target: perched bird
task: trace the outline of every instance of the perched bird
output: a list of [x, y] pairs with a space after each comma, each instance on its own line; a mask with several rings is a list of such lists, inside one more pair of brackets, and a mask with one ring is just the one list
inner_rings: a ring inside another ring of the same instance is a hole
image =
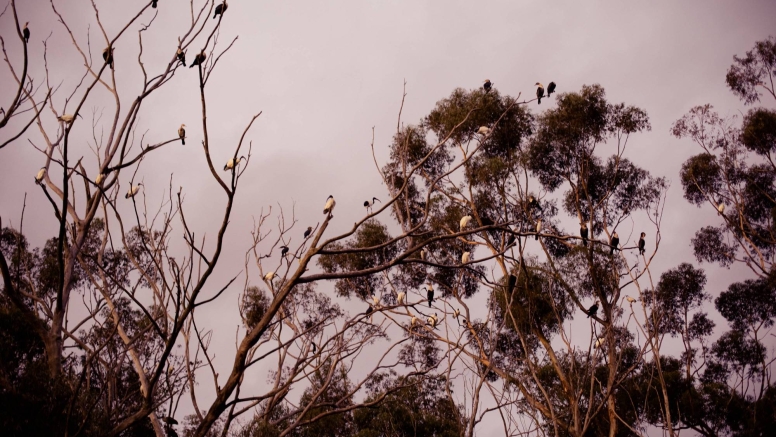
[[307, 239], [310, 235], [312, 232], [312, 228], [313, 227], [309, 226], [308, 227], [304, 233], [303, 238]]
[[492, 83], [489, 79], [485, 79], [483, 83], [483, 87], [486, 93], [488, 93], [491, 89], [493, 84]]
[[96, 185], [100, 185], [104, 180], [106, 175], [103, 173], [101, 173], [96, 177], [95, 182]]
[[535, 228], [536, 234], [535, 239], [538, 240], [540, 235], [539, 235], [542, 229], [542, 219], [538, 219], [536, 225], [536, 230]]
[[489, 127], [485, 126], [480, 126], [477, 132], [477, 133], [483, 136], [486, 136], [490, 134], [491, 130]]
[[509, 239], [508, 237], [506, 246], [509, 247], [515, 244], [516, 238], [514, 234], [510, 234]]
[[379, 306], [380, 298], [374, 295], [373, 294], [372, 299], [374, 303], [374, 306], [377, 307]]
[[381, 201], [375, 197], [373, 197], [371, 202], [369, 201], [368, 200], [364, 202], [364, 206], [367, 210], [368, 212], [371, 211], [372, 208], [375, 202], [380, 202], [381, 204]]
[[459, 230], [462, 231], [469, 223], [472, 219], [473, 218], [469, 215], [465, 215], [467, 216], [462, 217], [459, 223]]
[[102, 53], [102, 56], [106, 64], [108, 64], [111, 69], [114, 69], [113, 48], [109, 46], [109, 47], [105, 48]]
[[626, 296], [626, 300], [630, 303], [631, 303], [631, 304], [636, 302], [638, 300], [630, 296]]
[[599, 348], [602, 344], [603, 342], [601, 338], [597, 338], [594, 344], [594, 348]]
[[421, 260], [426, 260], [426, 250], [421, 248], [420, 255]]
[[364, 314], [365, 315], [370, 316], [370, 322], [371, 320], [371, 315], [374, 311], [374, 307], [373, 309], [372, 305], [369, 305], [367, 309]]
[[198, 65], [202, 65], [204, 62], [207, 56], [204, 51], [203, 49], [200, 53], [195, 56], [194, 60], [189, 66], [189, 68], [191, 68]]
[[176, 53], [177, 58], [181, 63], [184, 67], [186, 66], [185, 53], [179, 46]]
[[276, 276], [276, 273], [274, 272], [268, 272], [268, 273], [264, 275], [263, 279], [268, 281], [272, 281]]
[[517, 282], [517, 278], [514, 274], [510, 274], [508, 278], [507, 288], [507, 292], [509, 296], [511, 296], [513, 292]]
[[588, 230], [586, 223], [582, 223], [581, 226], [580, 231], [580, 235], [582, 239], [583, 246], [587, 246], [588, 238], [589, 233]]
[[22, 34], [26, 44], [27, 43], [29, 42], [30, 35], [30, 31], [28, 27], [29, 22], [26, 22], [22, 30]]
[[456, 308], [454, 311], [454, 317], [460, 326], [460, 320], [459, 322], [458, 318], [460, 315], [460, 310]]
[[313, 353], [316, 353], [316, 345], [313, 341], [311, 344], [312, 345], [312, 349]]
[[43, 178], [45, 177], [46, 171], [47, 171], [45, 167], [43, 168], [41, 168], [37, 173], [35, 177], [35, 182], [37, 185], [41, 185], [42, 183]]
[[597, 301], [587, 310], [587, 314], [588, 318], [589, 318], [596, 315], [599, 308], [599, 301]]
[[638, 244], [639, 253], [640, 255], [644, 255], [645, 251], [645, 242], [644, 238], [646, 235], [643, 231], [640, 236], [640, 238]]
[[397, 302], [400, 306], [401, 305], [404, 303], [405, 293], [403, 292], [399, 292], [397, 298]]
[[461, 263], [464, 264], [468, 263], [470, 259], [470, 255], [471, 255], [469, 251], [464, 251], [461, 258]]
[[538, 100], [538, 104], [541, 104], [541, 100], [544, 95], [544, 88], [542, 84], [538, 82], [535, 84], [537, 87], [536, 95]]
[[238, 166], [244, 158], [244, 156], [242, 156], [236, 159], [232, 158], [228, 160], [224, 167], [224, 171], [232, 170]]
[[185, 124], [181, 124], [181, 125], [178, 130], [178, 133], [179, 137], [181, 140], [182, 145], [185, 145]]
[[534, 208], [540, 211], [541, 212], [543, 211], [541, 205], [533, 195], [529, 195], [528, 200], [528, 204], [529, 208], [533, 209]]
[[722, 202], [721, 198], [718, 204], [717, 209], [719, 214], [723, 214], [725, 209], [725, 204], [723, 203]]
[[125, 195], [125, 199], [132, 198], [137, 194], [140, 188], [143, 184], [144, 183], [138, 183], [137, 185], [131, 186], [127, 193]]
[[433, 315], [428, 317], [427, 321], [430, 326], [431, 324], [432, 329], [436, 327], [436, 325], [438, 322], [437, 313], [436, 313]]
[[177, 425], [178, 423], [178, 421], [172, 417], [164, 417], [162, 420], [168, 425]]
[[550, 82], [547, 89], [547, 97], [549, 98], [552, 93], [555, 92], [556, 85], [555, 82]]
[[427, 284], [427, 290], [426, 288], [427, 293], [427, 297], [429, 305], [430, 308], [434, 299], [434, 290], [431, 284]]
[[417, 317], [414, 315], [412, 315], [410, 326], [414, 326], [417, 322]]
[[612, 235], [610, 242], [611, 249], [610, 251], [610, 255], [612, 255], [616, 249], [618, 251], [619, 239], [618, 235], [615, 231]]
[[287, 253], [288, 253], [290, 249], [286, 246], [281, 246], [281, 257], [285, 257]]
[[151, 3], [152, 8], [157, 8], [157, 6], [158, 0], [152, 0], [152, 5]]
[[[75, 117], [71, 114], [62, 114], [64, 115], [58, 117], [57, 119], [62, 122], [68, 123], [68, 124], [73, 122]], [[78, 117], [82, 118], [80, 114], [78, 114]]]
[[228, 6], [226, 0], [225, 0], [220, 4], [216, 6], [215, 11], [213, 18], [214, 19], [219, 15], [223, 16], [223, 15], [227, 9]]
[[332, 212], [334, 207], [335, 207], [336, 203], [334, 198], [333, 195], [329, 195], [327, 198], [323, 212], [324, 214], [328, 214]]

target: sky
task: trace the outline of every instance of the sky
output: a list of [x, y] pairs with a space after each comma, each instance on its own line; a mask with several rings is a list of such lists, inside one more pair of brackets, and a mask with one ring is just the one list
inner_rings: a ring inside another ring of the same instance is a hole
[[[776, 1], [478, 1], [319, 1], [232, 1], [225, 16], [218, 46], [223, 48], [236, 36], [235, 46], [222, 58], [207, 88], [209, 130], [215, 164], [227, 161], [252, 114], [263, 112], [246, 138], [252, 142], [252, 159], [240, 187], [223, 258], [211, 287], [242, 271], [254, 218], [263, 211], [295, 210], [299, 238], [306, 227], [322, 221], [321, 208], [329, 193], [337, 197], [337, 215], [327, 235], [343, 231], [363, 216], [363, 199], [388, 197], [370, 154], [373, 131], [378, 163], [383, 164], [395, 129], [405, 81], [407, 95], [402, 114], [403, 123], [415, 123], [457, 87], [476, 88], [488, 77], [502, 94], [532, 96], [535, 82], [557, 82], [559, 92], [579, 91], [583, 84], [602, 84], [610, 102], [639, 106], [649, 114], [652, 130], [632, 137], [625, 155], [654, 176], [664, 176], [671, 182], [662, 226], [663, 242], [652, 270], [659, 273], [684, 261], [694, 261], [690, 240], [700, 227], [720, 220], [707, 209], [702, 212], [684, 200], [678, 173], [684, 160], [700, 151], [690, 140], [671, 137], [669, 126], [694, 106], [710, 103], [724, 116], [736, 116], [748, 109], [728, 89], [723, 78], [735, 55], [742, 55], [758, 41], [775, 34]], [[172, 175], [173, 187], [183, 186], [188, 221], [198, 234], [214, 238], [225, 199], [220, 187], [209, 176], [200, 145], [202, 135], [196, 70], [179, 71], [169, 85], [146, 101], [136, 132], [152, 141], [174, 138], [179, 124], [187, 123], [187, 146], [169, 145], [143, 162], [137, 175], [144, 180], [149, 205], [160, 203]], [[42, 192], [33, 183], [33, 176], [42, 164], [42, 155], [31, 146], [42, 141], [34, 126], [25, 137], [0, 151], [0, 214], [4, 225], [18, 225], [24, 198], [27, 194], [24, 229], [34, 246], [56, 234], [57, 224]], [[39, 84], [43, 77], [43, 39], [48, 36], [50, 83], [62, 86], [53, 99], [59, 111], [83, 72], [83, 62], [70, 46], [68, 33], [57, 21], [47, 0], [19, 1], [20, 21], [30, 21], [30, 73]], [[144, 61], [149, 71], [158, 71], [168, 62], [186, 25], [187, 1], [160, 0], [156, 22], [144, 34]], [[116, 46], [116, 74], [123, 100], [127, 102], [138, 93], [137, 40], [135, 29]], [[104, 46], [87, 1], [54, 1], [80, 42], [85, 41], [89, 22], [95, 60]], [[236, 286], [212, 309], [211, 326], [229, 348], [234, 344], [235, 301], [242, 286]], [[97, 1], [108, 34], [112, 36], [143, 1], [119, 2]], [[731, 282], [749, 277], [748, 271], [735, 267], [729, 270], [706, 264], [709, 294], [716, 296]], [[12, 62], [19, 62], [19, 48], [8, 12], [0, 18], [0, 31]], [[94, 167], [87, 122], [74, 133], [74, 148]], [[100, 90], [85, 107], [88, 121], [93, 111], [111, 116], [110, 97]], [[0, 69], [0, 106], [7, 106], [14, 90], [5, 64]], [[554, 107], [553, 99], [530, 107], [534, 113]], [[346, 309], [361, 310], [361, 303], [345, 302]], [[1, 129], [0, 142], [10, 137], [10, 129]], [[129, 174], [125, 172], [121, 183], [126, 190]], [[56, 126], [48, 112], [46, 126]], [[726, 322], [713, 313], [719, 326]]]

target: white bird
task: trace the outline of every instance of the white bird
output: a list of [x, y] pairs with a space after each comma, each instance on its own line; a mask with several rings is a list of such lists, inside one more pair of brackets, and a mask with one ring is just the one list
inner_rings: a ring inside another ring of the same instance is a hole
[[367, 210], [369, 213], [372, 209], [372, 206], [373, 208], [375, 202], [381, 202], [380, 200], [375, 197], [373, 197], [371, 202], [367, 200], [367, 201], [364, 202], [364, 206]]
[[725, 204], [721, 202], [720, 202], [717, 207], [718, 212], [719, 214], [723, 214], [725, 209]]
[[185, 145], [185, 139], [186, 133], [185, 129], [186, 125], [185, 124], [181, 124], [178, 130], [178, 133], [179, 137], [181, 140], [182, 145]]
[[105, 174], [101, 173], [96, 177], [95, 182], [96, 185], [100, 185], [104, 180], [105, 178]]
[[467, 251], [463, 253], [461, 259], [462, 264], [465, 264], [469, 262], [471, 253]]
[[411, 322], [411, 324], [409, 325], [413, 326], [415, 325], [417, 321], [417, 317], [414, 315], [412, 315]]
[[135, 196], [138, 192], [141, 185], [142, 187], [143, 183], [138, 183], [137, 185], [133, 186], [131, 186], [127, 193], [125, 195], [125, 199], [131, 198]]
[[421, 260], [426, 260], [426, 253], [425, 249], [422, 249], [420, 252], [420, 256]]
[[455, 309], [454, 312], [454, 318], [458, 318], [460, 314], [460, 310], [459, 309]]
[[480, 126], [477, 132], [482, 135], [485, 136], [486, 136], [491, 133], [491, 129], [489, 127], [485, 126]]
[[240, 162], [244, 159], [244, 155], [236, 159], [232, 158], [229, 159], [224, 167], [224, 171], [232, 170], [233, 169], [238, 166], [239, 166]]
[[334, 207], [335, 207], [336, 203], [334, 198], [333, 195], [329, 195], [325, 204], [325, 206], [323, 212], [324, 214], [328, 214], [332, 212]]
[[270, 272], [266, 274], [263, 276], [264, 280], [271, 281], [275, 278], [276, 274], [275, 272]]
[[598, 338], [595, 343], [594, 346], [594, 348], [599, 348], [602, 344], [603, 342], [601, 338]]
[[638, 300], [630, 296], [626, 296], [626, 300], [630, 303], [632, 304], [633, 303], [637, 301]]
[[459, 224], [460, 225], [459, 227], [460, 231], [464, 231], [463, 230], [469, 223], [472, 219], [473, 218], [469, 215], [465, 215], [467, 216], [462, 217]]
[[404, 303], [405, 293], [403, 292], [399, 292], [397, 297], [397, 301], [400, 305]]
[[539, 238], [539, 233], [541, 232], [542, 228], [542, 219], [538, 219], [536, 225], [536, 235], [535, 239], [538, 240]]
[[437, 322], [439, 321], [437, 318], [437, 313], [433, 313], [435, 314], [432, 316], [428, 316], [428, 318], [427, 320], [429, 325], [431, 325], [431, 329], [436, 328]]
[[[62, 122], [68, 123], [68, 124], [73, 122], [75, 117], [71, 114], [62, 114], [64, 115], [58, 117], [57, 119]], [[79, 113], [78, 116], [82, 118]]]
[[37, 173], [35, 177], [35, 182], [37, 185], [41, 185], [42, 183], [42, 181], [45, 176], [46, 172], [46, 168], [44, 167], [45, 168], [41, 168]]
[[375, 307], [379, 306], [380, 300], [378, 296], [373, 295], [372, 298]]

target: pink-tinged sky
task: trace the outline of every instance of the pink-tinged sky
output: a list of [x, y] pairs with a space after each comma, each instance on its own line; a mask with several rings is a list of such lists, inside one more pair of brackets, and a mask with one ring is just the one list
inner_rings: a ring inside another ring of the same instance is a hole
[[[697, 229], [720, 220], [710, 209], [700, 210], [684, 201], [678, 174], [682, 163], [700, 149], [669, 135], [670, 124], [696, 105], [711, 103], [724, 116], [735, 116], [748, 109], [725, 87], [724, 76], [735, 54], [741, 55], [757, 41], [776, 34], [776, 1], [744, 1], [261, 1], [232, 1], [224, 19], [220, 45], [240, 35], [233, 49], [221, 60], [207, 89], [211, 145], [217, 167], [233, 153], [233, 147], [253, 112], [264, 111], [248, 138], [253, 141], [253, 159], [242, 181], [217, 281], [241, 271], [253, 221], [263, 208], [296, 208], [298, 243], [303, 229], [322, 220], [321, 206], [329, 193], [338, 199], [337, 213], [328, 234], [343, 231], [363, 215], [363, 199], [388, 197], [373, 164], [370, 146], [373, 125], [378, 159], [383, 163], [395, 127], [405, 79], [408, 93], [402, 120], [413, 124], [456, 87], [473, 88], [489, 77], [501, 93], [531, 95], [534, 82], [556, 81], [560, 92], [579, 90], [583, 84], [601, 83], [610, 101], [639, 106], [648, 112], [653, 130], [631, 137], [626, 156], [656, 176], [666, 176], [671, 183], [662, 229], [663, 241], [652, 271], [659, 273], [684, 261], [694, 261], [689, 241]], [[158, 205], [173, 173], [173, 187], [183, 186], [190, 226], [212, 239], [220, 222], [224, 198], [220, 187], [209, 177], [201, 148], [200, 106], [195, 70], [179, 71], [170, 85], [146, 102], [137, 130], [153, 142], [173, 138], [180, 123], [188, 124], [187, 146], [171, 145], [145, 159], [138, 174], [145, 182], [149, 205]], [[57, 232], [56, 220], [41, 191], [32, 182], [43, 158], [26, 140], [40, 144], [40, 134], [33, 126], [26, 137], [0, 151], [0, 213], [4, 224], [17, 226], [24, 196], [27, 192], [25, 231], [38, 246]], [[63, 84], [53, 101], [59, 111], [82, 73], [82, 61], [69, 44], [67, 32], [56, 21], [48, 0], [18, 1], [20, 21], [30, 21], [31, 75], [39, 81], [43, 77], [42, 40], [51, 32], [48, 58], [52, 84]], [[160, 0], [156, 22], [144, 35], [144, 62], [151, 72], [163, 68], [173, 54], [187, 18], [174, 13], [189, 10], [185, 0]], [[137, 39], [135, 30], [116, 45], [116, 73], [122, 97], [128, 101], [138, 92]], [[87, 1], [54, 1], [84, 43], [89, 22], [95, 60], [104, 46]], [[238, 285], [212, 309], [211, 326], [226, 349], [218, 356], [227, 357], [233, 346]], [[87, 145], [92, 109], [112, 117], [111, 101], [100, 91], [84, 108], [84, 117], [71, 142], [93, 173], [95, 160]], [[143, 1], [97, 1], [109, 36], [143, 5]], [[709, 279], [707, 290], [715, 296], [731, 282], [748, 276], [741, 268], [727, 270], [705, 264]], [[0, 19], [0, 31], [12, 60], [18, 60], [19, 45], [8, 13]], [[14, 91], [6, 65], [0, 68], [0, 105], [6, 106]], [[555, 106], [552, 100], [530, 107], [534, 112]], [[363, 303], [345, 303], [346, 308], [362, 311]], [[1, 130], [0, 141], [10, 137], [10, 129]], [[131, 174], [121, 175], [124, 190]], [[718, 324], [725, 324], [709, 307]], [[638, 217], [634, 236], [640, 231]]]

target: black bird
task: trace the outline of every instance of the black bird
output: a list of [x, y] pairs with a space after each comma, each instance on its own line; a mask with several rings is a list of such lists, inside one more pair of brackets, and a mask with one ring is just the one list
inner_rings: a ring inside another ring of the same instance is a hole
[[186, 66], [185, 53], [180, 47], [177, 50], [176, 54], [177, 58], [182, 64], [184, 67]]
[[29, 42], [30, 35], [30, 31], [28, 27], [29, 22], [26, 22], [23, 28], [22, 33], [22, 34], [26, 44], [27, 43]]
[[373, 306], [370, 304], [364, 314], [366, 315], [370, 315], [374, 310]]
[[169, 425], [177, 425], [178, 423], [178, 421], [172, 417], [165, 417], [161, 420], [164, 422]]
[[103, 50], [102, 56], [106, 64], [109, 64], [110, 69], [114, 69], [113, 48], [109, 47], [108, 47]]
[[195, 56], [194, 61], [189, 65], [189, 69], [195, 66], [203, 64], [206, 58], [206, 54], [205, 54], [204, 50]]
[[152, 0], [152, 5], [151, 3], [152, 8], [157, 8], [157, 6], [158, 0]]
[[312, 227], [310, 225], [304, 233], [303, 238], [305, 238], [305, 239], [309, 237], [312, 231]]
[[510, 274], [508, 280], [507, 290], [508, 292], [508, 296], [511, 296], [513, 292], [516, 285], [517, 279], [518, 278], [514, 275]]
[[488, 79], [487, 78], [484, 82], [483, 87], [486, 93], [487, 93], [491, 90], [492, 86], [492, 82]]
[[533, 195], [529, 195], [528, 199], [528, 203], [530, 208], [535, 208], [541, 212], [543, 212], [543, 210], [540, 204]]
[[610, 251], [610, 255], [612, 255], [616, 249], [618, 251], [619, 239], [618, 235], [615, 231], [612, 235], [610, 242], [611, 249]]
[[510, 234], [510, 235], [507, 241], [507, 247], [508, 247], [512, 246], [515, 242], [516, 238], [514, 234]]
[[427, 286], [427, 297], [429, 304], [429, 306], [430, 308], [434, 299], [434, 292], [433, 288], [430, 284], [428, 285]]
[[550, 82], [547, 89], [547, 97], [549, 98], [552, 93], [555, 92], [556, 85], [554, 82]]
[[536, 95], [538, 100], [538, 104], [541, 104], [541, 100], [544, 95], [544, 88], [542, 84], [538, 82], [536, 84], [537, 88]]
[[281, 257], [285, 257], [288, 252], [289, 252], [289, 248], [286, 246], [281, 246]]
[[214, 19], [219, 15], [223, 16], [223, 15], [227, 9], [228, 6], [226, 0], [225, 0], [220, 4], [216, 6], [215, 11], [213, 18]]
[[645, 251], [645, 242], [644, 237], [647, 235], [643, 232], [642, 232], [638, 243], [639, 253], [640, 255], [644, 255]]
[[314, 342], [310, 344], [312, 344], [312, 349], [313, 353], [316, 353], [316, 345]]
[[582, 223], [581, 225], [580, 232], [580, 236], [582, 237], [582, 241], [584, 246], [587, 246], [588, 238], [589, 233], [588, 230], [586, 223]]
[[587, 314], [588, 318], [595, 316], [599, 308], [598, 301], [597, 301], [587, 310]]
[[380, 202], [381, 204], [381, 201], [375, 197], [373, 197], [371, 202], [367, 200], [368, 201], [364, 201], [364, 207], [369, 211], [371, 210], [375, 202]]

